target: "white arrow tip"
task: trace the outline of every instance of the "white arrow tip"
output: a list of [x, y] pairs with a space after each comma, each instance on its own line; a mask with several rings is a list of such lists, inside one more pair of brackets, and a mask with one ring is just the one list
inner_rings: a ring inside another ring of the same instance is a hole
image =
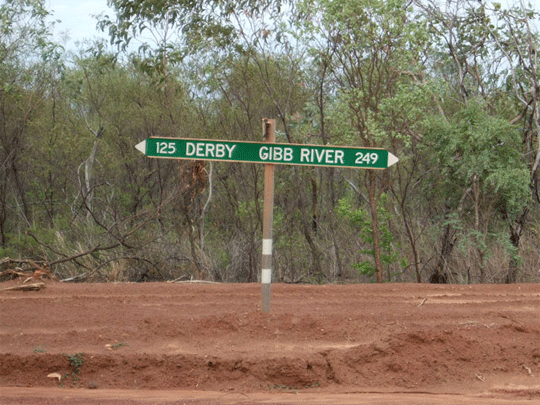
[[136, 145], [135, 148], [141, 152], [145, 155], [146, 155], [146, 140], [144, 140]]
[[388, 160], [387, 167], [389, 167], [398, 162], [399, 160], [396, 156], [389, 152], [388, 155]]

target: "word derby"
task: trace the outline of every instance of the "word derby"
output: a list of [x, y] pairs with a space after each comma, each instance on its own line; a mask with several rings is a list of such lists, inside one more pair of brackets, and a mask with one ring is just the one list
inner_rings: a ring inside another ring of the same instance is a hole
[[148, 157], [237, 162], [320, 166], [343, 167], [370, 169], [385, 169], [399, 161], [397, 157], [385, 150], [372, 148], [362, 148], [289, 144], [206, 140], [171, 138], [149, 138], [136, 145], [136, 148]]

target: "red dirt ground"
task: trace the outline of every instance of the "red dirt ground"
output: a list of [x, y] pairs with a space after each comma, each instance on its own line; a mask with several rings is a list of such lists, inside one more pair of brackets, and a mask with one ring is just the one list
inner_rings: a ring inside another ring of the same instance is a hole
[[[177, 404], [411, 404], [540, 404], [540, 284], [492, 285], [365, 284], [361, 285], [272, 285], [271, 314], [260, 312], [261, 289], [259, 284], [177, 284], [173, 283], [71, 284], [49, 281], [42, 291], [0, 291], [0, 404], [102, 404], [106, 405]], [[0, 289], [17, 285], [17, 281], [0, 283]], [[56, 372], [62, 379], [46, 377]]]

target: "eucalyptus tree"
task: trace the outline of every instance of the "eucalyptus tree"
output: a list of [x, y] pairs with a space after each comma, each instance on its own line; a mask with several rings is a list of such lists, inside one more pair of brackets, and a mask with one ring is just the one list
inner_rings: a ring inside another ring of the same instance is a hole
[[[247, 17], [237, 10], [234, 14], [237, 27], [238, 46], [249, 62], [255, 68], [256, 80], [262, 84], [260, 94], [267, 103], [263, 104], [272, 117], [276, 117], [278, 124], [278, 142], [317, 143], [321, 141], [318, 133], [303, 125], [305, 113], [310, 104], [311, 92], [307, 85], [309, 73], [305, 71], [306, 66], [305, 59], [307, 51], [298, 39], [294, 24], [293, 5], [289, 5], [288, 10], [280, 12], [270, 7], [259, 11], [254, 15]], [[320, 198], [317, 175], [321, 170], [293, 167], [283, 168], [280, 172], [292, 172], [292, 176], [283, 174], [288, 180], [283, 188], [278, 188], [277, 200], [286, 224], [295, 224], [277, 232], [276, 246], [281, 246], [280, 250], [287, 259], [279, 261], [280, 255], [276, 255], [278, 268], [277, 274], [286, 274], [287, 279], [306, 279], [321, 282], [328, 277], [323, 260], [325, 254], [321, 245], [325, 245], [323, 233], [317, 231], [322, 230], [323, 216], [319, 215], [318, 202]], [[292, 187], [298, 192], [291, 194], [286, 192]], [[293, 249], [292, 246], [302, 246], [305, 254], [299, 249]], [[304, 268], [299, 272], [294, 270], [294, 266]], [[280, 244], [279, 236], [288, 241]], [[299, 258], [302, 262], [296, 263]], [[279, 272], [280, 267], [284, 272]]]
[[[510, 264], [506, 280], [510, 282], [516, 279], [520, 239], [530, 210], [530, 196], [524, 195], [523, 163], [528, 161], [529, 187], [535, 193], [540, 155], [538, 151], [538, 121], [537, 92], [531, 90], [537, 87], [537, 66], [535, 48], [538, 38], [531, 20], [538, 17], [537, 12], [526, 8], [522, 2], [518, 6], [507, 9], [496, 3], [471, 2], [458, 0], [441, 4], [434, 1], [418, 1], [414, 3], [424, 17], [429, 20], [434, 40], [434, 53], [429, 73], [434, 81], [440, 81], [439, 94], [433, 99], [438, 107], [440, 117], [449, 127], [456, 118], [479, 110], [479, 98], [482, 114], [476, 115], [469, 128], [461, 127], [462, 148], [480, 160], [483, 152], [477, 143], [479, 136], [486, 142], [495, 142], [493, 135], [502, 140], [502, 133], [497, 135], [497, 128], [512, 138], [500, 141], [492, 162], [486, 161], [482, 170], [472, 169], [470, 160], [458, 159], [471, 176], [465, 183], [456, 182], [448, 185], [442, 190], [447, 198], [454, 191], [462, 195], [453, 203], [446, 206], [446, 215], [459, 212], [459, 217], [471, 224], [476, 236], [469, 241], [477, 247], [480, 264], [480, 280], [485, 281], [482, 256], [488, 249], [486, 242], [487, 228], [480, 229], [478, 219], [486, 206], [479, 210], [479, 199], [485, 198], [480, 184], [488, 178], [495, 190], [514, 185], [514, 193], [500, 192], [497, 211], [485, 221], [480, 221], [486, 228], [492, 226], [497, 220], [506, 222], [509, 232], [510, 250]], [[443, 235], [441, 252], [436, 271], [439, 272], [449, 257], [456, 238], [447, 238], [448, 234], [455, 234], [452, 220], [447, 219]], [[471, 198], [475, 207], [468, 218], [462, 208], [462, 203]], [[459, 136], [452, 129], [440, 134], [448, 145], [454, 144], [450, 137]], [[510, 160], [504, 158], [509, 154], [508, 147], [514, 151]], [[521, 132], [521, 142], [515, 139], [516, 131]], [[490, 129], [480, 130], [481, 125], [490, 125]], [[508, 126], [503, 130], [503, 122]]]
[[[510, 9], [503, 9], [499, 3], [493, 3], [493, 12], [497, 17], [498, 25], [488, 27], [496, 43], [497, 49], [505, 63], [505, 80], [507, 92], [512, 94], [514, 115], [510, 117], [512, 123], [517, 124], [521, 127], [523, 144], [525, 145], [525, 160], [528, 164], [530, 176], [530, 187], [536, 203], [540, 203], [540, 108], [538, 46], [540, 42], [540, 35], [537, 24], [540, 17], [540, 13], [522, 0]], [[520, 240], [526, 224], [530, 206], [525, 206], [520, 213], [507, 216], [510, 233], [510, 240], [515, 250], [519, 250]], [[511, 259], [506, 282], [515, 282], [518, 274], [518, 260]]]
[[[401, 1], [380, 2], [368, 0], [358, 1], [347, 0], [331, 1], [302, 1], [302, 9], [305, 25], [315, 44], [314, 53], [328, 71], [335, 86], [335, 102], [331, 109], [333, 116], [327, 116], [329, 125], [329, 137], [333, 143], [341, 142], [368, 147], [395, 148], [396, 133], [390, 128], [383, 112], [383, 106], [388, 103], [398, 94], [401, 85], [413, 82], [414, 75], [418, 72], [421, 50], [426, 40], [423, 26], [416, 22], [407, 2]], [[390, 185], [392, 174], [388, 171], [381, 173], [367, 171], [359, 175], [365, 182], [372, 237], [372, 252], [378, 282], [383, 282], [383, 266], [381, 255], [380, 227], [378, 213], [379, 201]]]
[[21, 232], [24, 228], [33, 226], [34, 220], [33, 210], [34, 204], [33, 197], [44, 191], [37, 180], [33, 179], [34, 165], [29, 155], [40, 158], [32, 153], [33, 139], [42, 135], [34, 132], [35, 128], [34, 122], [42, 118], [49, 94], [55, 92], [52, 88], [62, 66], [61, 59], [61, 49], [51, 41], [51, 28], [46, 21], [48, 14], [43, 0], [6, 0], [0, 6], [0, 118], [1, 123], [0, 128], [0, 247], [8, 246], [9, 235]]
[[[129, 260], [140, 274], [131, 277], [146, 277], [150, 268], [158, 273], [153, 277], [162, 278], [166, 274], [175, 275], [175, 263], [189, 258], [189, 243], [184, 243], [180, 227], [184, 198], [179, 180], [181, 174], [174, 160], [148, 159], [136, 153], [133, 146], [149, 136], [174, 137], [190, 132], [190, 99], [174, 67], [166, 85], [171, 98], [164, 97], [164, 86], [157, 76], [144, 71], [134, 59], [123, 60], [102, 42], [87, 45], [74, 59], [74, 64], [66, 73], [63, 81], [71, 114], [71, 129], [80, 141], [82, 152], [76, 167], [79, 191], [72, 203], [74, 217], [85, 214], [86, 228], [94, 231], [83, 243], [90, 248], [101, 238], [118, 244], [118, 249], [110, 253], [109, 260], [116, 265], [123, 260]], [[168, 263], [159, 258], [160, 254], [169, 257]], [[101, 259], [98, 266], [106, 266]]]
[[[230, 133], [230, 139], [260, 140], [260, 120], [264, 117], [276, 117], [285, 140], [292, 141], [295, 135], [289, 120], [295, 112], [302, 109], [304, 91], [300, 78], [301, 59], [291, 51], [291, 42], [287, 42], [282, 25], [286, 23], [282, 7], [287, 2], [275, 1], [211, 1], [195, 3], [174, 1], [140, 2], [114, 1], [109, 2], [116, 14], [116, 19], [105, 18], [101, 23], [102, 28], [109, 30], [112, 42], [120, 46], [125, 46], [150, 34], [154, 37], [153, 44], [146, 42], [140, 48], [143, 66], [158, 73], [166, 83], [170, 66], [182, 63], [195, 75], [191, 75], [193, 96], [201, 106], [199, 112], [203, 126], [207, 128], [206, 137], [216, 133]], [[255, 200], [246, 203], [251, 206], [258, 207], [261, 183], [261, 167], [242, 167], [233, 168], [237, 175], [250, 180], [238, 186], [230, 182], [213, 182], [214, 187], [221, 185], [228, 188], [228, 192], [240, 199]], [[241, 221], [237, 223], [248, 239], [249, 262], [247, 280], [253, 280], [257, 263], [253, 258], [257, 239], [253, 237], [261, 222], [260, 211], [256, 209], [256, 216], [249, 221]], [[301, 209], [303, 234], [312, 254], [314, 273], [322, 273], [318, 249], [311, 235], [310, 217], [305, 209]], [[303, 192], [297, 194], [291, 203], [292, 207], [307, 207], [309, 197]], [[217, 165], [213, 178], [222, 179], [221, 166]], [[295, 182], [298, 187], [301, 183], [301, 174], [295, 170]], [[198, 235], [205, 235], [201, 220]], [[239, 208], [237, 201], [231, 201], [231, 208]], [[217, 194], [206, 189], [208, 196]], [[249, 194], [239, 197], [238, 192]]]
[[[489, 281], [485, 269], [485, 258], [494, 242], [493, 237], [500, 234], [500, 218], [514, 217], [520, 214], [530, 201], [529, 173], [521, 151], [521, 141], [518, 128], [503, 118], [491, 116], [485, 102], [478, 100], [469, 100], [468, 104], [446, 119], [436, 116], [431, 119], [431, 125], [427, 125], [425, 141], [433, 158], [433, 165], [440, 170], [431, 177], [430, 186], [435, 192], [445, 197], [445, 204], [463, 225], [471, 227], [469, 242], [476, 248], [478, 259], [475, 267], [479, 269], [479, 282]], [[444, 268], [438, 268], [436, 273], [443, 277], [447, 276]], [[451, 238], [445, 240], [450, 243]]]
[[[275, 54], [244, 42], [243, 46], [252, 50], [227, 53], [214, 49], [204, 56], [192, 59], [188, 65], [192, 71], [193, 84], [197, 86], [196, 102], [199, 106], [200, 121], [204, 126], [206, 137], [218, 137], [228, 139], [261, 141], [261, 117], [278, 117], [278, 142], [295, 141], [297, 136], [289, 121], [294, 112], [302, 109], [307, 97], [298, 69], [300, 62], [289, 55]], [[262, 223], [262, 205], [263, 167], [258, 164], [228, 164], [214, 164], [215, 196], [213, 219], [223, 229], [219, 234], [228, 236], [222, 240], [223, 250], [230, 255], [226, 268], [238, 275], [240, 280], [255, 281], [260, 253], [260, 235]], [[275, 245], [280, 245], [282, 240], [301, 237], [297, 235], [298, 212], [297, 202], [305, 193], [297, 186], [299, 174], [290, 167], [284, 167], [276, 172], [276, 209], [286, 217], [283, 229], [276, 232]], [[276, 276], [290, 278], [294, 261], [304, 259], [306, 254], [298, 252], [298, 243], [283, 243], [284, 247], [276, 257]], [[276, 213], [276, 230], [280, 229], [279, 217]], [[301, 273], [307, 274], [313, 270], [311, 265]], [[297, 189], [299, 193], [290, 193], [291, 186]], [[293, 260], [281, 260], [280, 257], [293, 257]], [[316, 258], [311, 263], [316, 268]]]

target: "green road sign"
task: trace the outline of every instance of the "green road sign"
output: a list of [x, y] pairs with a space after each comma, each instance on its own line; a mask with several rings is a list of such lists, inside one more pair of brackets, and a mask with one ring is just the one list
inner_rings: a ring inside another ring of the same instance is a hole
[[149, 138], [136, 145], [136, 148], [148, 157], [238, 162], [245, 162], [269, 164], [307, 165], [316, 166], [345, 167], [367, 169], [385, 169], [397, 162], [398, 158], [387, 151], [382, 149], [290, 144], [208, 140], [169, 138]]

